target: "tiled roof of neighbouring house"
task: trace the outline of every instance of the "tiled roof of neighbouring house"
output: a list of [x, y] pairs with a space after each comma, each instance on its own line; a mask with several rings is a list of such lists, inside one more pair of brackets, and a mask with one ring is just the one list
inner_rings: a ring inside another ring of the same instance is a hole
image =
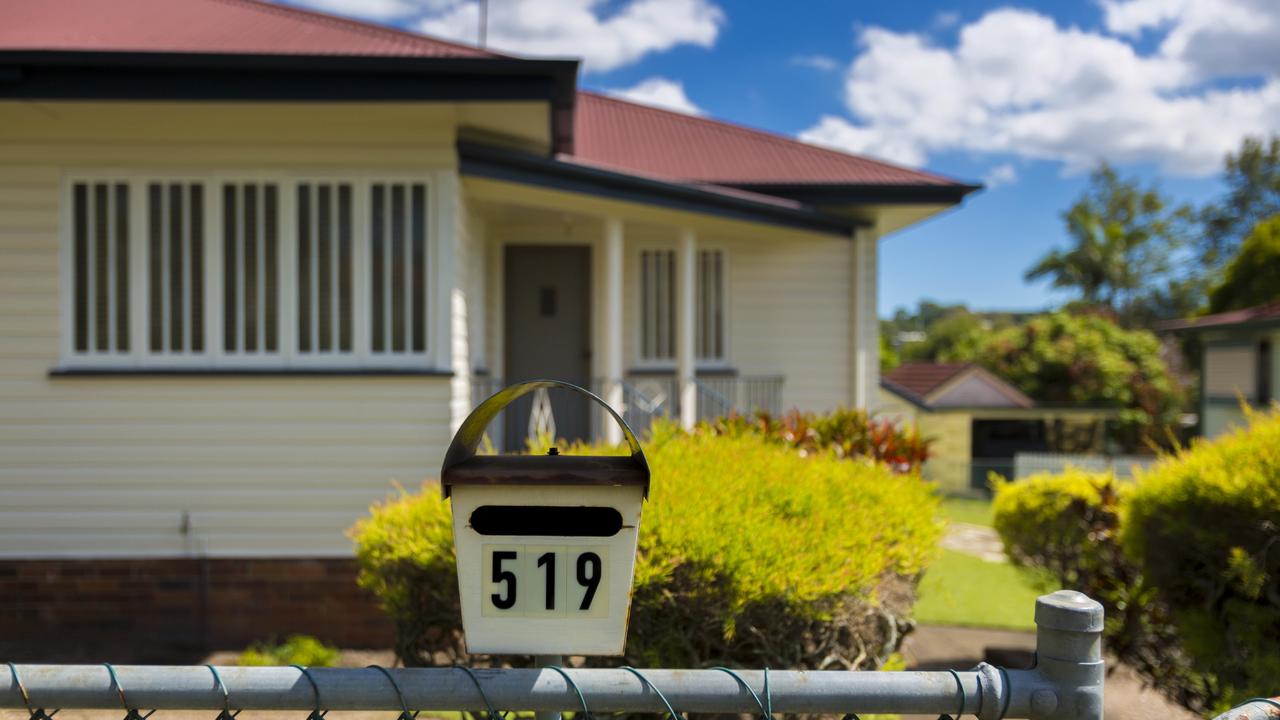
[[1248, 308], [1191, 318], [1165, 322], [1160, 324], [1159, 329], [1173, 331], [1192, 330], [1250, 324], [1255, 322], [1270, 321], [1280, 321], [1280, 298], [1271, 302]]
[[883, 375], [883, 380], [913, 395], [919, 399], [923, 399], [936, 389], [974, 365], [967, 363], [908, 362]]
[[[164, 53], [486, 59], [513, 60], [511, 56], [379, 25], [259, 0], [0, 0], [0, 51]], [[726, 186], [773, 196], [788, 195], [776, 186], [912, 189], [916, 191], [945, 191], [954, 203], [973, 187], [945, 177], [811, 145], [778, 135], [712, 119], [675, 113], [593, 93], [578, 92], [575, 112], [573, 153], [560, 159], [580, 164], [667, 181]]]

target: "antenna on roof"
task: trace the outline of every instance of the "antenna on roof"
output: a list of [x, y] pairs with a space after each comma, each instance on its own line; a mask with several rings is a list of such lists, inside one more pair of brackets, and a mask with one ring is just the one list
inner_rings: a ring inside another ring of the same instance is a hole
[[481, 49], [484, 49], [486, 45], [487, 33], [488, 0], [479, 0], [479, 17], [478, 40], [478, 44]]

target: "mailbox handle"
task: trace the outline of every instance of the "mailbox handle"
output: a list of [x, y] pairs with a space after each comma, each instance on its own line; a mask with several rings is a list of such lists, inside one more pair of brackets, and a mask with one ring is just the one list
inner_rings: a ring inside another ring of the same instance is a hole
[[483, 437], [485, 430], [496, 415], [520, 397], [540, 389], [560, 388], [576, 392], [587, 397], [607, 411], [619, 425], [631, 451], [631, 457], [647, 472], [648, 466], [639, 442], [633, 432], [622, 417], [607, 403], [597, 395], [581, 387], [566, 382], [554, 380], [535, 380], [509, 386], [499, 391], [479, 404], [463, 422], [454, 437], [445, 457], [441, 473], [473, 457]]

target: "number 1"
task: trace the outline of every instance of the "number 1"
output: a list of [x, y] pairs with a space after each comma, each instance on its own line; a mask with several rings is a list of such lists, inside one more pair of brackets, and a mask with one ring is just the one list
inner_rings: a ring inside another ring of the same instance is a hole
[[537, 567], [546, 567], [545, 602], [545, 610], [555, 610], [555, 552], [547, 552], [540, 556], [537, 562]]

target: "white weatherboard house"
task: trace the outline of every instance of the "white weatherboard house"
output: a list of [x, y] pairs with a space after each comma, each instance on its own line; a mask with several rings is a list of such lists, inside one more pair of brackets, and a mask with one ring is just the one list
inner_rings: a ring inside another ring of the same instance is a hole
[[[56, 655], [65, 644], [128, 638], [142, 653], [233, 644], [297, 629], [356, 644], [382, 622], [352, 586], [351, 544], [343, 532], [398, 481], [411, 488], [436, 474], [454, 428], [484, 394], [508, 382], [546, 376], [590, 386], [640, 427], [655, 413], [691, 421], [737, 408], [871, 406], [878, 395], [876, 249], [881, 237], [958, 205], [973, 186], [717, 121], [681, 115], [578, 91], [575, 60], [528, 60], [255, 0], [7, 0], [0, 9], [0, 646]], [[602, 426], [583, 406], [552, 395], [553, 418], [560, 436], [586, 437]], [[528, 405], [495, 429], [499, 443], [517, 446], [528, 430]]]

